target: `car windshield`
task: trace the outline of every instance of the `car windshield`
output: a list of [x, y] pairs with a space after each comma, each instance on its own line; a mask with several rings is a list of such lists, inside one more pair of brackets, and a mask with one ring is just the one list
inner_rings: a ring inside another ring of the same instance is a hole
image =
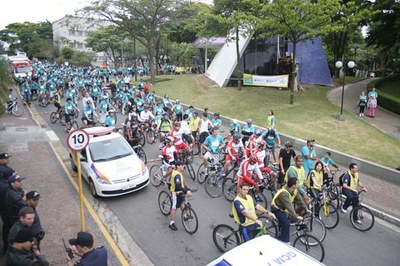
[[90, 143], [89, 146], [90, 154], [93, 162], [96, 162], [113, 160], [131, 155], [134, 153], [128, 143], [122, 138], [115, 138], [102, 141]]
[[19, 67], [17, 68], [16, 69], [16, 73], [28, 73], [32, 70], [31, 69], [30, 67]]

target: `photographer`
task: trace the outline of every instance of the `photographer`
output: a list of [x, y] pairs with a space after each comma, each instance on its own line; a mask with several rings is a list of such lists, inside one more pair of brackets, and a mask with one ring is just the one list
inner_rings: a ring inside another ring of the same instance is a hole
[[103, 266], [107, 266], [107, 250], [102, 246], [98, 246], [97, 248], [93, 248], [93, 237], [90, 233], [84, 232], [79, 232], [76, 238], [68, 240], [71, 246], [72, 253], [82, 258], [75, 263], [71, 260], [73, 259], [67, 255], [68, 266], [74, 266], [72, 265], [81, 266], [90, 265]]

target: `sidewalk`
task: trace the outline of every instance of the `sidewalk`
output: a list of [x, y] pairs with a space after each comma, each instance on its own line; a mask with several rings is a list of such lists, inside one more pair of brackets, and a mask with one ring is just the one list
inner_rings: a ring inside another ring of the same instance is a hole
[[[74, 189], [52, 148], [49, 140], [55, 137], [50, 133], [54, 133], [46, 128], [46, 126], [39, 127], [32, 118], [29, 111], [26, 108], [24, 115], [19, 118], [6, 114], [0, 117], [0, 152], [8, 152], [11, 156], [9, 165], [21, 176], [27, 178], [23, 182], [23, 186], [26, 191], [35, 190], [41, 194], [39, 205], [37, 209], [41, 219], [41, 223], [46, 233], [41, 245], [42, 252], [46, 257], [51, 265], [66, 265], [66, 257], [64, 248], [62, 242], [62, 237], [67, 243], [69, 238], [75, 238], [77, 233], [80, 229], [79, 202], [77, 194]], [[103, 245], [108, 249], [109, 265], [121, 265], [107, 242], [88, 213], [85, 208], [86, 220], [86, 230], [94, 235], [94, 246]], [[4, 256], [0, 255], [0, 265]]]
[[[400, 116], [387, 110], [383, 108], [378, 105], [375, 118], [370, 118], [366, 116], [359, 118], [364, 120], [383, 132], [396, 138], [400, 141]], [[362, 91], [366, 91], [367, 85], [372, 79], [366, 79], [361, 81], [351, 84], [345, 86], [344, 102], [343, 107], [346, 111], [350, 112], [358, 116], [359, 110], [358, 104], [360, 95]], [[340, 106], [341, 102], [342, 87], [340, 86], [330, 91], [327, 96], [331, 101]], [[368, 111], [366, 108], [365, 112], [367, 115]], [[379, 94], [378, 96], [378, 103], [379, 101]]]

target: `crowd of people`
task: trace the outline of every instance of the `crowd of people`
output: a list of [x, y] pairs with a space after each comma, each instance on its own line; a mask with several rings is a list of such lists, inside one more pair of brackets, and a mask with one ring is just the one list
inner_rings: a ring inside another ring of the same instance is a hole
[[[42, 226], [37, 208], [41, 197], [40, 193], [34, 190], [29, 191], [24, 187], [23, 182], [24, 178], [19, 176], [16, 170], [10, 167], [9, 162], [12, 156], [7, 153], [0, 153], [0, 214], [2, 221], [2, 240], [3, 246], [2, 251], [5, 256], [5, 266], [23, 266], [32, 265], [45, 266], [49, 264], [41, 249], [41, 242], [45, 237], [45, 231]], [[91, 234], [86, 232], [79, 232], [77, 238], [69, 241], [71, 249], [75, 255], [80, 257], [80, 260], [75, 263], [68, 257], [68, 265], [107, 265], [107, 253], [104, 247], [93, 248], [93, 238]], [[95, 264], [85, 264], [89, 262]]]

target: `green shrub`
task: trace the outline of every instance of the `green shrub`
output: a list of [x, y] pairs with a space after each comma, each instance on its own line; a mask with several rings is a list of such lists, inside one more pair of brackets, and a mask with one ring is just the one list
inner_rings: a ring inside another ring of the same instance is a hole
[[8, 93], [8, 88], [12, 85], [13, 81], [6, 61], [0, 60], [0, 114], [4, 114], [4, 107]]
[[382, 79], [374, 81], [368, 84], [367, 89], [368, 87], [368, 92], [373, 88], [371, 87], [375, 87], [378, 89], [376, 89], [378, 93], [378, 104], [384, 108], [398, 114], [400, 114], [400, 98], [390, 94], [386, 91], [384, 91], [380, 88], [384, 87], [387, 83], [393, 83], [398, 84], [393, 86], [397, 86], [399, 90], [400, 88], [400, 75], [396, 74], [397, 75], [392, 75]]

